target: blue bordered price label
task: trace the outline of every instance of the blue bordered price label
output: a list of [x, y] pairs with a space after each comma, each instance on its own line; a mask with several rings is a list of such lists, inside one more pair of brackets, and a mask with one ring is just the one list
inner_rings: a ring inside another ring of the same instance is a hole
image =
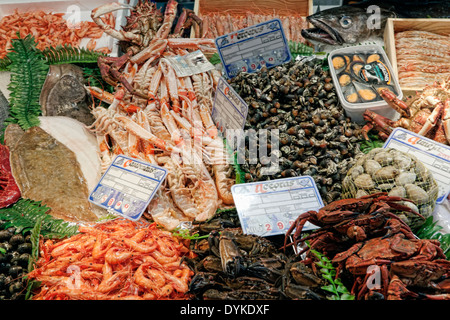
[[122, 155], [118, 155], [107, 169], [97, 185], [91, 193], [88, 200], [94, 204], [99, 206], [113, 213], [117, 214], [134, 221], [140, 218], [167, 175], [167, 169], [156, 166], [149, 163]]
[[[301, 176], [297, 177], [250, 183], [237, 184], [232, 186], [231, 190], [244, 234], [253, 234], [261, 236], [270, 236], [284, 234], [295, 221], [300, 214], [310, 210], [318, 211], [324, 205], [313, 178], [309, 176]], [[315, 229], [318, 227], [308, 222], [304, 226], [303, 231]]]
[[437, 142], [402, 128], [396, 128], [391, 134], [384, 144], [384, 148], [394, 148], [403, 152], [412, 154], [418, 158], [432, 174], [438, 185], [439, 191], [437, 202], [439, 205], [446, 199], [450, 191], [450, 147]]
[[292, 59], [287, 40], [284, 33], [280, 19], [273, 19], [268, 21], [233, 32], [219, 37], [214, 40], [226, 74], [228, 78], [232, 78], [240, 72], [247, 72], [251, 73], [259, 71], [264, 65], [268, 68], [283, 64], [288, 62]]
[[245, 124], [248, 112], [248, 106], [245, 102], [234, 90], [223, 77], [219, 78], [219, 79], [215, 95], [211, 116], [219, 131], [224, 135], [227, 129], [244, 129]]

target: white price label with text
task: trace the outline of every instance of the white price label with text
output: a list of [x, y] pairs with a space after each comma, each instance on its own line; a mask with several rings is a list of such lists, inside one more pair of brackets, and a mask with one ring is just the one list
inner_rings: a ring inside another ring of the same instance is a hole
[[132, 220], [136, 221], [140, 218], [167, 175], [167, 169], [156, 166], [149, 163], [122, 155], [118, 155], [107, 169], [97, 185], [91, 193], [88, 200], [93, 203], [108, 210]]
[[408, 130], [401, 128], [396, 128], [391, 134], [385, 143], [383, 148], [393, 148], [403, 152], [412, 154], [419, 159], [432, 174], [438, 185], [439, 191], [437, 202], [439, 204], [445, 200], [450, 191], [450, 147], [424, 137]]
[[218, 129], [223, 135], [227, 129], [244, 129], [245, 124], [248, 112], [248, 106], [245, 102], [234, 90], [222, 76], [219, 80], [216, 91], [212, 111], [212, 118]]
[[[261, 236], [269, 236], [285, 234], [300, 214], [312, 210], [316, 211], [324, 206], [323, 202], [314, 181], [312, 177], [308, 176], [296, 177], [249, 183], [237, 184], [232, 186], [232, 193], [240, 220], [242, 228], [245, 234], [253, 234]], [[318, 227], [308, 222], [304, 226], [303, 231], [315, 229]]]

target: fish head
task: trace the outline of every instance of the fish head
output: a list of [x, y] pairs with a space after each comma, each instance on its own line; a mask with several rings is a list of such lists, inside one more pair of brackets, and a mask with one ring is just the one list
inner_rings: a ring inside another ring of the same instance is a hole
[[[385, 24], [388, 17], [394, 17], [395, 13], [387, 9], [377, 7], [377, 11], [370, 10], [366, 7], [353, 6], [350, 5], [333, 8], [316, 13], [307, 17], [307, 21], [312, 24], [315, 28], [303, 29], [301, 33], [304, 38], [313, 42], [325, 43], [332, 45], [353, 44], [365, 39], [373, 35], [382, 33], [384, 29]], [[374, 22], [380, 22], [376, 25]]]

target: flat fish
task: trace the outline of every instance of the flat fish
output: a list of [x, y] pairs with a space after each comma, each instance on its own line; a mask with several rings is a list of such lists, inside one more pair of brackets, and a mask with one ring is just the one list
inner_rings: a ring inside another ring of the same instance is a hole
[[89, 104], [89, 98], [86, 90], [84, 86], [84, 80], [82, 68], [71, 64], [63, 64], [59, 65], [51, 65], [40, 95], [40, 103], [43, 116], [67, 116], [75, 119], [87, 125], [92, 124], [95, 119], [90, 111]]
[[21, 191], [23, 198], [39, 201], [51, 208], [49, 212], [53, 217], [73, 222], [94, 222], [98, 220], [98, 216], [95, 212], [100, 209], [88, 201], [89, 190], [76, 156], [69, 148], [40, 127], [32, 127], [21, 134], [17, 124], [10, 124], [5, 130], [5, 142], [10, 149], [10, 160], [13, 175]]

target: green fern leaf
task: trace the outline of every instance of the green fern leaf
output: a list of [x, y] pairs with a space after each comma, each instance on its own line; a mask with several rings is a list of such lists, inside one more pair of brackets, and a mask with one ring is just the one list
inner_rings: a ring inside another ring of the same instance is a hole
[[42, 113], [39, 103], [39, 99], [40, 93], [48, 72], [49, 66], [47, 65], [40, 52], [36, 50], [36, 43], [31, 35], [29, 35], [22, 39], [19, 34], [19, 39], [12, 39], [12, 50], [7, 54], [12, 63], [9, 67], [11, 71], [11, 79], [8, 88], [10, 92], [10, 103], [9, 118], [4, 122], [9, 123], [18, 123], [24, 131], [32, 127], [40, 124], [38, 117]]
[[0, 209], [0, 219], [7, 220], [6, 227], [14, 226], [19, 230], [25, 232], [33, 229], [38, 221], [42, 220], [41, 222], [40, 233], [44, 236], [51, 238], [63, 238], [78, 233], [78, 226], [65, 221], [61, 219], [56, 219], [47, 213], [50, 209], [48, 206], [42, 205], [40, 201], [35, 201], [28, 199], [19, 199], [15, 204], [9, 207]]
[[101, 56], [105, 56], [105, 54], [100, 52], [83, 48], [76, 47], [66, 44], [63, 46], [59, 45], [55, 47], [45, 48], [42, 53], [49, 64], [56, 64], [79, 63], [97, 63], [98, 57]]

